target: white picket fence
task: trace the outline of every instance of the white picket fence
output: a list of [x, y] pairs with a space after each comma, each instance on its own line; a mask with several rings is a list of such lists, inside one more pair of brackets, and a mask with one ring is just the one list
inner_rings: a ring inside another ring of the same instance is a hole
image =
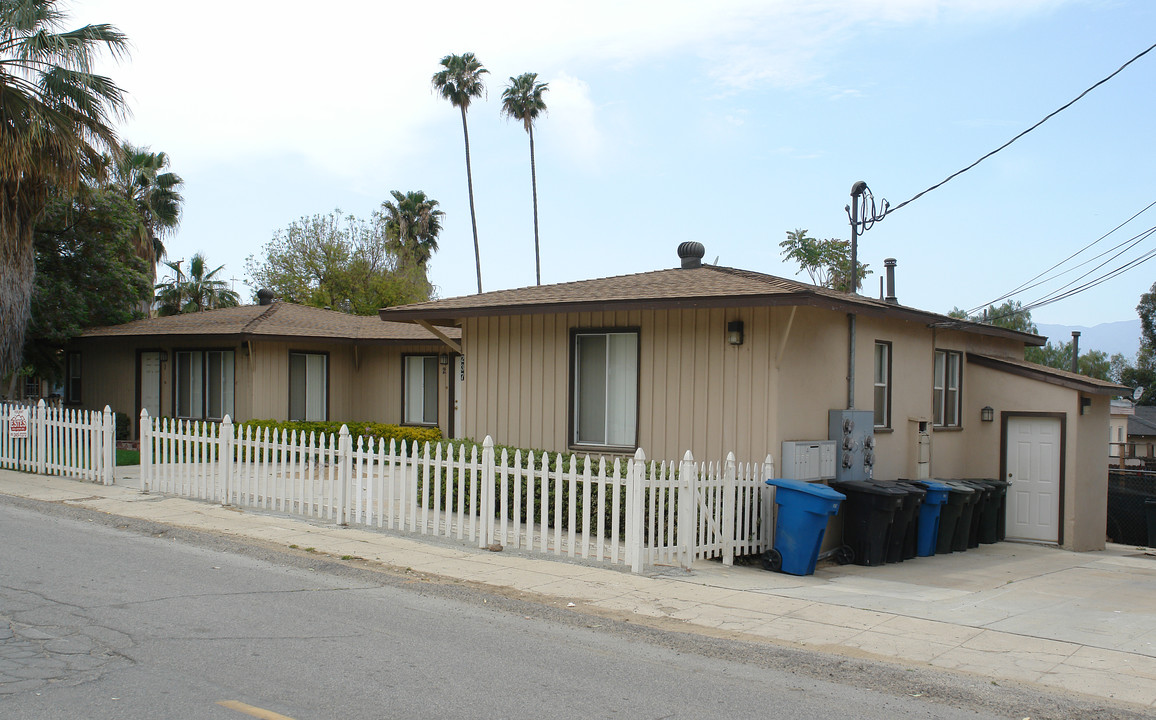
[[736, 464], [732, 453], [724, 463], [698, 463], [688, 452], [680, 462], [647, 462], [641, 449], [629, 460], [541, 454], [496, 452], [488, 435], [481, 448], [458, 445], [456, 457], [451, 445], [423, 445], [353, 439], [344, 425], [338, 434], [305, 436], [233, 424], [228, 417], [218, 424], [153, 418], [141, 411], [141, 489], [364, 526], [454, 538], [484, 547], [496, 545], [563, 556], [629, 565], [637, 573], [646, 565], [690, 565], [695, 559], [719, 557], [729, 565], [736, 555], [758, 554], [771, 547], [772, 497], [763, 480], [774, 475], [771, 457], [758, 464]]
[[[115, 463], [115, 418], [108, 405], [103, 412], [53, 407], [41, 400], [35, 405], [0, 404], [0, 468], [71, 477], [112, 485]], [[27, 437], [14, 437], [10, 423], [15, 410], [27, 413]]]

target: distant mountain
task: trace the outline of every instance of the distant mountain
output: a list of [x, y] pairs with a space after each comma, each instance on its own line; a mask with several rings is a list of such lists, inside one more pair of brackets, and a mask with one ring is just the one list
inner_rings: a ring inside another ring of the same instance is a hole
[[1132, 320], [1104, 323], [1092, 327], [1037, 324], [1039, 334], [1047, 336], [1052, 344], [1062, 344], [1071, 341], [1071, 331], [1080, 331], [1079, 347], [1080, 351], [1097, 350], [1104, 352], [1110, 356], [1119, 352], [1129, 359], [1133, 359], [1139, 348], [1141, 329], [1139, 318]]

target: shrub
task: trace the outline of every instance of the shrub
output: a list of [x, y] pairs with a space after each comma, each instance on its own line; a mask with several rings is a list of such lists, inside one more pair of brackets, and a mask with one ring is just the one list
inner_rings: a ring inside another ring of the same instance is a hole
[[436, 443], [442, 438], [439, 428], [404, 426], [371, 422], [302, 421], [252, 420], [237, 424], [238, 436], [242, 436], [250, 427], [254, 436], [267, 428], [271, 431], [275, 429], [283, 433], [295, 433], [308, 437], [310, 433], [316, 433], [321, 439], [323, 447], [327, 447], [328, 435], [338, 435], [343, 424], [347, 426], [355, 448], [358, 436], [375, 445], [380, 438], [387, 443], [392, 439], [409, 443], [416, 442], [420, 444], [427, 442]]
[[127, 441], [131, 439], [131, 433], [132, 423], [129, 415], [122, 413], [115, 413], [115, 436], [117, 441]]

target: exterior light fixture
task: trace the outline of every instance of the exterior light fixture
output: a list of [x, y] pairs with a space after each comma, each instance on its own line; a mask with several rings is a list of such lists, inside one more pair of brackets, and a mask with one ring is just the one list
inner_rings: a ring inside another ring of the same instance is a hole
[[981, 420], [984, 422], [992, 422], [994, 419], [994, 409], [990, 406], [986, 406], [981, 409]]
[[738, 320], [728, 322], [727, 329], [727, 340], [730, 345], [737, 346], [742, 345], [744, 340], [744, 326], [743, 321]]
[[446, 354], [440, 354], [439, 357], [439, 363], [444, 366], [449, 364], [449, 356]]

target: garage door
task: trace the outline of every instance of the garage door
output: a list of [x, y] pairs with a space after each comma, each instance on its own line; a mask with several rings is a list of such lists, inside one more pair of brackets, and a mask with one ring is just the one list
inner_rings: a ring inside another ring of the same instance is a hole
[[1007, 534], [1009, 538], [1055, 543], [1059, 541], [1060, 504], [1061, 422], [1060, 418], [1010, 417], [1007, 426], [1006, 460], [1007, 478], [1012, 484], [1008, 489], [1007, 510]]

